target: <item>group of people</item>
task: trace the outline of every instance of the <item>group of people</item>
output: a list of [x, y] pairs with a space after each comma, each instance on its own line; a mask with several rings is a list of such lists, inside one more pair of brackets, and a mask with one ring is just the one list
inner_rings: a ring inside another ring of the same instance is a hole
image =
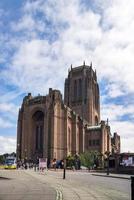
[[[33, 162], [34, 161], [30, 161], [24, 160], [23, 161], [19, 160], [17, 163], [17, 168], [20, 169], [30, 169], [39, 170], [39, 161], [37, 158], [37, 160]], [[53, 159], [52, 161], [47, 163], [47, 168], [51, 168], [58, 169], [58, 168], [63, 169], [64, 165], [64, 161], [63, 160], [59, 160]]]
[[52, 167], [55, 169], [60, 169], [58, 168], [63, 169], [64, 167], [64, 160], [59, 160], [53, 159], [52, 163]]
[[33, 162], [23, 161], [22, 162], [21, 160], [17, 162], [17, 168], [20, 169], [32, 169], [36, 166], [34, 165], [38, 165], [37, 164]]
[[[62, 168], [66, 167], [70, 168], [70, 161], [69, 163], [68, 159], [64, 160], [58, 160], [55, 158], [52, 160], [47, 160], [47, 162], [46, 167], [48, 168], [52, 168], [56, 170], [57, 169], [64, 169]], [[33, 160], [35, 161], [29, 160], [29, 161], [25, 159], [22, 162], [21, 160], [17, 162], [17, 168], [20, 169], [33, 169], [36, 170], [34, 171], [39, 170], [39, 159]], [[72, 165], [71, 163], [71, 168], [77, 170], [79, 170], [81, 165], [80, 160], [78, 156], [75, 156], [75, 160], [74, 158]]]

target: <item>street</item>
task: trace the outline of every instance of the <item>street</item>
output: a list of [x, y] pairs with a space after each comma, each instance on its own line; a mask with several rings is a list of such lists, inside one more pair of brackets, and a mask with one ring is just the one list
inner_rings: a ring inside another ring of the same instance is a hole
[[35, 172], [32, 170], [20, 170], [10, 171], [0, 170], [0, 177], [5, 177], [10, 179], [0, 179], [0, 200], [13, 200], [11, 199], [18, 200], [36, 200], [40, 199], [41, 200], [45, 200], [49, 199], [50, 200], [57, 199], [62, 200], [60, 199], [69, 200], [96, 200], [94, 199], [103, 200], [130, 200], [130, 180], [117, 178], [111, 178], [94, 176], [90, 173], [86, 172], [66, 171], [66, 180], [63, 180], [63, 171], [59, 170], [60, 171], [55, 171]]
[[46, 183], [42, 184], [38, 179], [26, 173], [22, 170], [0, 170], [0, 200], [42, 200], [55, 200], [56, 193], [54, 189], [53, 189]]

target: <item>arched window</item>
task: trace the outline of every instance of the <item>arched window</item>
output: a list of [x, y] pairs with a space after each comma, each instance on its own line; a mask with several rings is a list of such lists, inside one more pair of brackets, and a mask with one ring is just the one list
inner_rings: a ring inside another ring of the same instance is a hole
[[42, 154], [43, 152], [43, 139], [44, 131], [43, 133], [44, 127], [44, 113], [41, 111], [36, 111], [33, 116], [32, 118], [33, 118], [34, 127], [35, 139], [35, 151]]

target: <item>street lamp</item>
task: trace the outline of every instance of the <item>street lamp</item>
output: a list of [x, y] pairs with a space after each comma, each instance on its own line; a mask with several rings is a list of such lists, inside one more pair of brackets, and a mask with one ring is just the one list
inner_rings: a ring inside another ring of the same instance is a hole
[[105, 153], [107, 157], [107, 175], [109, 175], [109, 159], [110, 153], [111, 152], [107, 151]]

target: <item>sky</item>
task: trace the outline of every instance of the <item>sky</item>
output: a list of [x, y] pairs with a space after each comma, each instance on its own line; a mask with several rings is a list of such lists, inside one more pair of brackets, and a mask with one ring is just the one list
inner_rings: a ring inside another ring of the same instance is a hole
[[109, 119], [109, 123], [111, 127], [111, 133], [117, 132], [121, 137], [121, 152], [134, 152], [134, 11], [133, 13], [134, 4], [133, 0], [118, 0], [72, 0], [68, 1], [64, 0], [0, 0], [0, 154], [16, 150], [16, 133], [18, 110], [25, 95], [29, 92], [36, 96], [37, 94], [46, 95], [49, 88], [59, 89], [63, 94], [64, 86], [64, 80], [71, 65], [74, 67], [82, 65], [84, 60], [87, 66], [93, 63], [93, 69], [96, 69], [100, 87], [101, 101], [101, 119], [105, 120]]

